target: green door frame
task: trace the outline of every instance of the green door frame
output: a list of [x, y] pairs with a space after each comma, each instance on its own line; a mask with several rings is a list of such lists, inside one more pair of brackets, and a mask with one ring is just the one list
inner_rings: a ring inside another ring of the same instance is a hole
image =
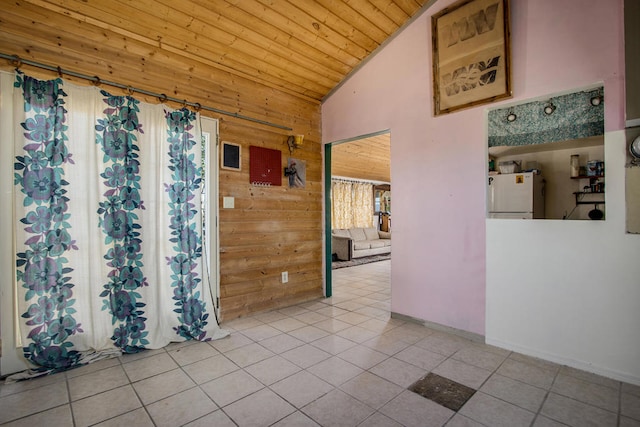
[[325, 289], [325, 297], [328, 298], [332, 296], [332, 253], [331, 226], [332, 222], [331, 209], [331, 151], [332, 144], [324, 144], [324, 162], [325, 178], [324, 182], [325, 186], [325, 198], [324, 202], [325, 206], [325, 278], [326, 282]]
[[323, 145], [324, 149], [324, 176], [325, 196], [324, 200], [325, 208], [325, 279], [326, 283], [325, 288], [325, 297], [328, 298], [332, 296], [332, 248], [331, 233], [332, 229], [331, 202], [331, 181], [332, 173], [331, 169], [332, 151], [332, 146], [378, 135], [390, 133], [391, 129], [386, 129], [380, 131], [343, 140], [337, 141]]

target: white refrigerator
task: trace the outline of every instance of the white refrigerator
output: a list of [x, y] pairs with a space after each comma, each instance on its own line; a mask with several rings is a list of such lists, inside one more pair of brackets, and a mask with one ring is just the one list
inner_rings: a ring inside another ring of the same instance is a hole
[[540, 219], [544, 217], [544, 180], [542, 176], [531, 172], [523, 173], [501, 174], [489, 176], [487, 194], [488, 216], [490, 218]]

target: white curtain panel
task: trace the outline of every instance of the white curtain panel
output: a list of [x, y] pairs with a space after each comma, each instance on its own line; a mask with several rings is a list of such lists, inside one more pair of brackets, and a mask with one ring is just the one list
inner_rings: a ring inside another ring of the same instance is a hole
[[2, 115], [13, 115], [15, 163], [15, 231], [18, 316], [25, 357], [43, 370], [59, 370], [83, 363], [96, 353], [131, 352], [162, 347], [173, 341], [218, 339], [229, 334], [217, 326], [208, 279], [203, 268], [200, 205], [200, 181], [201, 151], [199, 122], [195, 113], [140, 102], [131, 97], [113, 96], [96, 87], [79, 87], [60, 80], [40, 81], [21, 74], [1, 74], [1, 79], [13, 79], [15, 83], [11, 96], [14, 103], [13, 111], [0, 111]]

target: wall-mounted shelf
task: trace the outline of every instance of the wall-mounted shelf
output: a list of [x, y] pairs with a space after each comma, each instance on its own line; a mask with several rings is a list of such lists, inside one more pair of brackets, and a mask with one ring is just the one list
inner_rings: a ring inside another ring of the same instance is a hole
[[599, 195], [604, 195], [604, 191], [592, 192], [588, 192], [581, 191], [577, 192], [574, 192], [576, 205], [587, 204], [597, 205], [601, 204], [605, 204], [604, 196], [602, 196], [602, 199], [594, 200], [584, 200], [585, 195], [592, 195], [590, 194]]
[[579, 175], [581, 176], [571, 177], [571, 179], [599, 179], [604, 178], [604, 175], [597, 175], [593, 176], [583, 175]]

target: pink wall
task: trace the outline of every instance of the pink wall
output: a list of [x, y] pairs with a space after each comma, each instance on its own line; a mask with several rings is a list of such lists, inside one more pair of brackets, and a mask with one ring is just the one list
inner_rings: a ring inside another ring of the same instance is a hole
[[[485, 333], [485, 191], [487, 154], [485, 121], [487, 105], [437, 117], [433, 117], [432, 92], [430, 15], [454, 2], [441, 0], [417, 19], [324, 102], [322, 110], [324, 143], [328, 143], [391, 128], [391, 164], [393, 203], [392, 311], [398, 313], [479, 334]], [[513, 98], [508, 103], [570, 90], [604, 81], [606, 131], [624, 128], [623, 0], [511, 0]]]

